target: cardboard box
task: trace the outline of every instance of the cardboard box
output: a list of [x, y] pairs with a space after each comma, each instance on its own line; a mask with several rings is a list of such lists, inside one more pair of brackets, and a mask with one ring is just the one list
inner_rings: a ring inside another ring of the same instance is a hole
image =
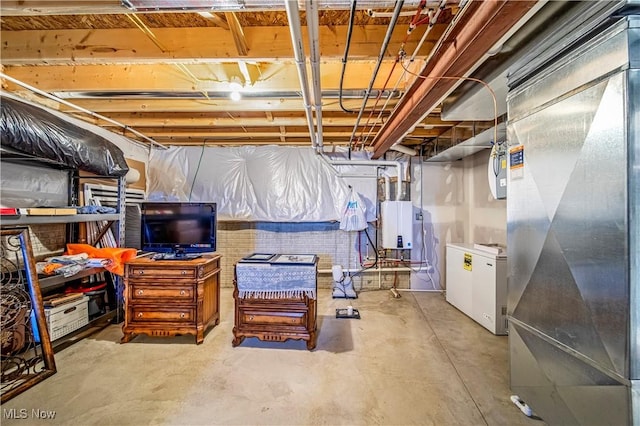
[[[65, 304], [49, 308], [45, 308], [45, 316], [51, 341], [58, 339], [88, 324], [89, 320], [88, 309], [89, 296], [83, 296], [82, 298]], [[35, 322], [35, 318], [32, 313], [31, 321], [37, 341], [39, 341], [37, 330]]]

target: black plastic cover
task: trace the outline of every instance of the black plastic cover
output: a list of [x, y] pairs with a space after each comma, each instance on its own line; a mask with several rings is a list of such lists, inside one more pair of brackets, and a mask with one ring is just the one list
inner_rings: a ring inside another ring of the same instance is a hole
[[105, 138], [84, 128], [75, 125], [39, 107], [10, 98], [2, 95], [0, 104], [1, 110], [0, 130], [1, 134], [1, 144], [27, 154], [42, 158], [48, 159], [69, 167], [107, 176], [124, 176], [129, 171], [123, 152], [114, 144]]

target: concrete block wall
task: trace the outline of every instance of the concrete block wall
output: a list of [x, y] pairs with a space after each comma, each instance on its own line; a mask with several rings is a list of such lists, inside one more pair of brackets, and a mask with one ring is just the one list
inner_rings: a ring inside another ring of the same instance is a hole
[[[326, 222], [318, 223], [286, 223], [219, 221], [217, 232], [217, 252], [222, 255], [221, 287], [233, 287], [233, 272], [235, 263], [244, 257], [253, 253], [282, 253], [315, 254], [319, 257], [318, 288], [333, 288], [332, 276], [330, 271], [333, 265], [338, 264], [345, 269], [360, 270], [360, 257], [358, 253], [358, 232], [346, 232], [339, 229], [339, 224]], [[356, 291], [360, 289], [391, 288], [395, 279], [399, 288], [409, 288], [409, 273], [399, 272], [396, 279], [396, 272], [382, 272], [370, 270], [353, 280]], [[364, 259], [368, 250], [371, 259], [375, 256], [373, 248], [367, 246], [366, 235], [360, 234], [360, 248]]]
[[[66, 233], [66, 228], [62, 225], [38, 225], [29, 227], [29, 239], [31, 243], [31, 249], [35, 262], [41, 261], [47, 257], [61, 254], [64, 248]], [[24, 269], [25, 263], [20, 246], [13, 238], [14, 237], [3, 237], [1, 245], [3, 252], [0, 262], [0, 266], [3, 271], [3, 280], [6, 279], [7, 283], [12, 282], [14, 271]]]
[[62, 224], [49, 224], [45, 225], [32, 225], [28, 227], [30, 232], [29, 236], [31, 241], [33, 254], [36, 261], [44, 260], [44, 258], [62, 254], [66, 246], [66, 225]]
[[[319, 258], [318, 288], [333, 288], [331, 269], [337, 263], [345, 269], [360, 270], [360, 257], [358, 253], [358, 232], [346, 232], [339, 229], [339, 223], [283, 223], [219, 221], [217, 232], [217, 252], [222, 255], [221, 287], [233, 287], [233, 270], [235, 263], [243, 257], [253, 253], [287, 253], [316, 254]], [[35, 261], [40, 261], [47, 257], [61, 254], [65, 247], [66, 229], [63, 225], [33, 225], [29, 227]], [[405, 272], [388, 272], [371, 269], [353, 278], [356, 290], [367, 289], [390, 288], [396, 281], [397, 288], [409, 288], [409, 274]], [[369, 259], [373, 260], [375, 256], [374, 250], [368, 242], [365, 233], [360, 234], [360, 248], [364, 261], [368, 252]], [[372, 240], [376, 238], [371, 225], [369, 231]], [[386, 265], [381, 260], [380, 265]]]

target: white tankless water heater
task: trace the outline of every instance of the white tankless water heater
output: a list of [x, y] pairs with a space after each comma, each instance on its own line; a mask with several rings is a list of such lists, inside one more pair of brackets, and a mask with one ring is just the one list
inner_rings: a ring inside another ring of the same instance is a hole
[[409, 249], [413, 248], [413, 207], [411, 201], [382, 201], [381, 206], [382, 232], [382, 246], [386, 249]]

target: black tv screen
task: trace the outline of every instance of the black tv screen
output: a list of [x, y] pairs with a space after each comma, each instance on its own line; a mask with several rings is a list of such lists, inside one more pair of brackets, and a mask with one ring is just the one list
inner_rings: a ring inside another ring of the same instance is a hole
[[161, 253], [173, 253], [179, 255], [184, 254], [214, 252], [216, 248], [216, 204], [199, 202], [144, 202], [141, 207], [141, 222], [142, 250]]

